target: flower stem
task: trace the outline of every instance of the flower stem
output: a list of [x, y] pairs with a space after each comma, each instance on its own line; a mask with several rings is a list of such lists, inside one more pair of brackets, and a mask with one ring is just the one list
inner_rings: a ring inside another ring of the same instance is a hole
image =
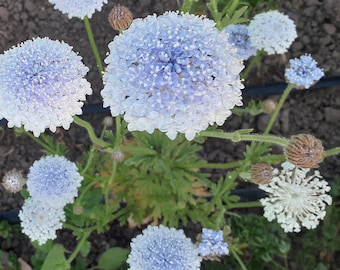
[[239, 264], [242, 270], [247, 270], [246, 266], [244, 264], [241, 259], [236, 252], [232, 249], [230, 249], [230, 251], [235, 258]]
[[264, 55], [264, 51], [260, 50], [262, 51], [258, 51], [256, 55], [253, 57], [251, 59], [249, 63], [244, 70], [240, 75], [241, 79], [246, 79], [251, 71], [255, 65], [259, 65], [257, 64], [261, 62], [260, 61], [261, 57]]
[[340, 154], [340, 147], [335, 147], [335, 148], [327, 150], [325, 156], [326, 157], [334, 155], [336, 155]]
[[87, 16], [85, 16], [83, 20], [91, 47], [95, 57], [97, 64], [98, 69], [101, 77], [102, 77], [103, 73], [103, 68], [102, 61], [100, 56], [94, 39], [93, 34], [89, 20]]
[[88, 237], [92, 232], [92, 230], [88, 230], [90, 231], [86, 231], [79, 242], [78, 243], [75, 249], [68, 259], [67, 260], [67, 261], [70, 265], [71, 263], [76, 257], [80, 251], [83, 245]]
[[54, 148], [53, 150], [49, 145], [45, 143], [39, 138], [34, 136], [31, 132], [25, 131], [25, 134], [41, 146], [47, 151], [51, 154], [55, 154]]
[[254, 201], [250, 202], [240, 202], [231, 204], [227, 209], [234, 209], [243, 208], [258, 207], [262, 207], [262, 204], [258, 201]]
[[73, 116], [74, 122], [80, 126], [84, 127], [87, 131], [89, 135], [91, 140], [93, 143], [102, 147], [107, 147], [112, 146], [108, 143], [107, 143], [100, 139], [96, 137], [95, 133], [92, 126], [87, 122], [81, 119], [77, 116]]
[[215, 138], [228, 139], [232, 140], [233, 142], [246, 141], [250, 141], [265, 142], [279, 145], [283, 147], [287, 146], [289, 140], [288, 139], [272, 135], [250, 134], [248, 133], [252, 130], [237, 130], [237, 131], [229, 133], [225, 132], [213, 131], [203, 131], [199, 133], [200, 136], [211, 137]]
[[287, 87], [284, 91], [276, 107], [274, 112], [273, 113], [269, 122], [263, 134], [265, 135], [269, 133], [276, 119], [279, 112], [282, 107], [282, 106], [289, 94], [293, 88], [294, 87], [290, 84], [289, 83]]

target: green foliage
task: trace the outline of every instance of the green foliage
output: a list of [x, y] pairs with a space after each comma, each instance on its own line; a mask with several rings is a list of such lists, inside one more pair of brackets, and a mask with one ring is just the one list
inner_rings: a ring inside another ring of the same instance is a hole
[[207, 5], [208, 8], [211, 13], [213, 20], [216, 22], [216, 26], [218, 29], [222, 29], [231, 24], [246, 23], [248, 20], [244, 15], [248, 7], [244, 5], [238, 0], [223, 1], [215, 0], [211, 0]]
[[251, 100], [247, 105], [245, 108], [240, 108], [236, 107], [232, 109], [232, 113], [238, 116], [246, 115], [248, 114], [254, 116], [261, 114], [263, 111], [262, 106], [263, 108], [263, 102], [261, 101], [256, 102], [255, 100]]
[[236, 216], [231, 216], [231, 223], [232, 235], [234, 239], [237, 239], [241, 242], [247, 245], [243, 250], [242, 261], [247, 265], [247, 269], [251, 270], [264, 269], [277, 269], [284, 268], [287, 257], [290, 247], [290, 241], [279, 225], [274, 222], [269, 222], [262, 216], [251, 214], [238, 217]]
[[129, 250], [123, 248], [115, 247], [107, 250], [100, 256], [98, 264], [98, 269], [107, 270], [119, 270], [123, 264], [124, 264], [127, 259], [129, 252]]
[[42, 266], [41, 270], [52, 270], [50, 269], [59, 270], [66, 270], [70, 269], [70, 265], [66, 259], [64, 253], [64, 247], [58, 244], [55, 244], [48, 254]]

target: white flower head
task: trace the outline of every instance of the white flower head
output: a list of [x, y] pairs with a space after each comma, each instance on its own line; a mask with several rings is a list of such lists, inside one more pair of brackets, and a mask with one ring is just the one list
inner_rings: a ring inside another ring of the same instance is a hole
[[218, 30], [212, 20], [190, 14], [179, 14], [175, 12], [168, 12], [160, 16], [149, 16], [144, 19], [135, 19], [127, 30], [117, 37], [109, 44], [110, 54], [105, 60], [108, 65], [104, 77], [105, 86], [101, 93], [105, 107], [110, 107], [112, 116], [123, 114], [130, 131], [146, 131], [151, 134], [156, 128], [165, 133], [170, 139], [174, 139], [178, 133], [184, 133], [188, 140], [192, 140], [198, 132], [206, 129], [209, 125], [214, 124], [222, 125], [230, 114], [233, 107], [242, 105], [241, 90], [243, 86], [238, 75], [243, 68], [242, 62], [233, 46], [228, 43], [227, 34]]
[[84, 77], [89, 69], [81, 62], [81, 57], [72, 51], [72, 47], [63, 42], [55, 41], [48, 38], [37, 38], [32, 40], [28, 40], [16, 47], [10, 49], [0, 56], [0, 120], [2, 117], [8, 120], [8, 127], [20, 127], [23, 125], [25, 130], [33, 132], [36, 137], [48, 127], [54, 133], [57, 127], [61, 126], [68, 129], [73, 120], [72, 116], [78, 114], [82, 113], [81, 108], [85, 99], [86, 95], [92, 93], [91, 87], [89, 83]]
[[62, 208], [68, 203], [72, 203], [77, 195], [83, 177], [80, 175], [76, 166], [73, 162], [69, 161], [64, 156], [48, 156], [34, 162], [35, 163], [31, 166], [27, 179], [27, 189], [32, 197], [36, 200], [51, 207]]
[[90, 18], [91, 18], [94, 13], [97, 9], [99, 11], [103, 8], [101, 7], [109, 1], [106, 0], [48, 0], [50, 3], [55, 5], [55, 9], [59, 9], [62, 13], [67, 14], [69, 18], [76, 17], [82, 19], [86, 16]]
[[282, 164], [283, 169], [280, 173], [276, 169], [276, 176], [274, 176], [271, 182], [265, 185], [259, 185], [259, 187], [268, 193], [268, 197], [261, 199], [261, 203], [264, 207], [264, 216], [270, 221], [276, 219], [285, 232], [300, 232], [302, 227], [313, 230], [326, 215], [326, 206], [331, 204], [332, 200], [331, 196], [325, 193], [330, 191], [330, 187], [317, 170], [311, 175], [309, 174], [310, 170], [297, 167], [287, 161]]
[[201, 258], [198, 256], [198, 252], [191, 240], [185, 236], [183, 230], [179, 230], [172, 228], [168, 228], [162, 225], [158, 226], [152, 226], [150, 225], [139, 235], [136, 238], [132, 239], [131, 246], [131, 252], [128, 257], [127, 262], [130, 266], [129, 270], [158, 270], [162, 269], [171, 270], [198, 270], [200, 267]]
[[297, 37], [296, 27], [293, 21], [286, 15], [275, 10], [258, 14], [252, 19], [248, 27], [249, 35], [251, 43], [254, 46], [259, 50], [263, 50], [269, 54], [281, 54], [286, 52], [293, 42]]
[[62, 222], [65, 221], [65, 216], [64, 212], [62, 208], [56, 208], [50, 207], [32, 198], [30, 198], [25, 200], [22, 209], [19, 213], [19, 217], [21, 221], [21, 225], [23, 233], [27, 235], [33, 241], [38, 241], [39, 245], [43, 245], [49, 239], [54, 240], [57, 236], [55, 231], [62, 228]]

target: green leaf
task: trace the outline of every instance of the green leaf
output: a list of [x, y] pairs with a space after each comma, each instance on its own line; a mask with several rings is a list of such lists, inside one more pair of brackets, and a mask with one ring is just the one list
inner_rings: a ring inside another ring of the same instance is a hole
[[57, 270], [68, 270], [70, 269], [70, 265], [66, 259], [64, 254], [64, 250], [63, 246], [59, 244], [55, 244], [48, 254], [41, 269], [42, 270], [52, 270], [50, 269]]
[[108, 270], [118, 270], [121, 265], [125, 262], [129, 253], [129, 250], [127, 249], [122, 248], [118, 247], [114, 247], [107, 250], [102, 254], [99, 260], [98, 267], [99, 269]]
[[83, 257], [85, 257], [89, 254], [91, 246], [91, 243], [89, 241], [85, 241], [81, 248], [80, 253]]

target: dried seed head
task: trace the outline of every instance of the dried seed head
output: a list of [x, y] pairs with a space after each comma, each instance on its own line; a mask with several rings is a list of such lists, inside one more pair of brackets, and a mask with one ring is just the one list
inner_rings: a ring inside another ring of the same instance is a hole
[[253, 164], [251, 168], [251, 176], [254, 183], [259, 184], [266, 184], [270, 182], [273, 178], [273, 167], [268, 164], [264, 163], [255, 163], [257, 164]]
[[286, 156], [287, 160], [301, 168], [317, 168], [319, 163], [323, 161], [324, 155], [324, 149], [322, 145], [322, 142], [313, 136], [308, 134], [301, 134], [292, 136], [290, 141], [284, 151]]
[[84, 213], [84, 210], [82, 206], [80, 205], [74, 205], [73, 208], [73, 213], [76, 215], [80, 215]]
[[114, 29], [119, 31], [127, 29], [129, 27], [133, 20], [133, 16], [132, 12], [126, 7], [118, 4], [113, 7], [113, 8], [109, 14], [108, 19], [110, 24]]
[[270, 114], [274, 112], [277, 105], [277, 104], [274, 100], [270, 99], [266, 99], [263, 103], [263, 112], [267, 114]]
[[21, 191], [25, 183], [23, 176], [21, 172], [15, 169], [12, 170], [7, 172], [4, 176], [2, 181], [3, 183], [2, 184], [5, 190], [10, 191], [8, 192], [16, 193]]
[[113, 117], [109, 116], [106, 116], [103, 120], [103, 122], [102, 122], [105, 127], [109, 127], [113, 126]]

